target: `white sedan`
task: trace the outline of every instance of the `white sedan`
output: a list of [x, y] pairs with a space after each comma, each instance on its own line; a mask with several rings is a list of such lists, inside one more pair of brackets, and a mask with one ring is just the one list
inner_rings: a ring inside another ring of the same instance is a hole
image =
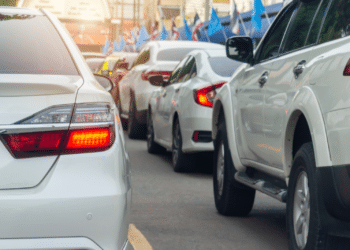
[[[162, 74], [165, 79], [168, 79], [175, 66], [185, 57], [187, 53], [196, 49], [217, 48], [225, 48], [224, 46], [217, 44], [203, 42], [185, 41], [150, 41], [144, 45], [141, 51], [135, 60], [129, 73], [126, 74], [118, 84], [117, 103], [122, 119], [128, 122], [128, 136], [131, 138], [136, 138], [145, 136], [145, 132], [143, 128], [146, 123], [146, 119], [149, 99], [153, 91], [158, 88], [151, 85], [148, 80], [148, 76], [154, 74]], [[153, 71], [149, 71], [152, 66]]]
[[123, 133], [115, 103], [108, 91], [112, 86], [110, 79], [100, 76], [95, 78], [70, 36], [55, 17], [44, 10], [33, 10], [18, 8], [0, 7], [0, 52], [0, 182], [0, 250], [36, 249], [41, 250], [75, 249], [102, 250], [121, 250], [132, 249], [128, 240], [129, 216], [131, 197], [129, 159], [125, 150]]
[[241, 63], [227, 59], [224, 48], [216, 49], [196, 50], [189, 53], [176, 67], [168, 81], [164, 81], [160, 75], [156, 76], [150, 76], [150, 81], [154, 86], [163, 86], [152, 93], [149, 103], [147, 125], [147, 145], [149, 153], [156, 153], [161, 151], [165, 148], [172, 151], [172, 162], [174, 171], [179, 172], [193, 170], [196, 164], [197, 152], [210, 152], [214, 149], [211, 137], [211, 121], [213, 100], [217, 89], [221, 87], [241, 64]]

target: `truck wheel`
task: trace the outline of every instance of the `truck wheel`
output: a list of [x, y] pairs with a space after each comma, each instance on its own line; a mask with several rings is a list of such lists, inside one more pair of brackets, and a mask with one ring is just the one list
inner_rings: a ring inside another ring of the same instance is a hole
[[253, 206], [256, 191], [239, 183], [234, 179], [234, 175], [236, 172], [229, 149], [228, 144], [225, 122], [222, 122], [219, 127], [217, 138], [215, 141], [213, 176], [213, 183], [215, 204], [217, 209], [220, 214], [228, 216], [245, 216], [249, 214]]
[[173, 168], [175, 172], [184, 172], [191, 171], [195, 170], [196, 164], [196, 155], [192, 154], [186, 154], [182, 152], [182, 138], [180, 126], [179, 121], [177, 118], [174, 123], [173, 132], [172, 154], [172, 162]]
[[133, 95], [131, 98], [131, 102], [129, 106], [128, 123], [128, 127], [127, 132], [130, 139], [136, 139], [141, 137], [142, 131], [143, 131], [136, 118], [136, 105]]
[[161, 153], [165, 152], [165, 148], [162, 147], [154, 141], [154, 132], [152, 116], [152, 112], [150, 109], [147, 114], [147, 148], [148, 152], [154, 154]]
[[295, 156], [289, 180], [287, 202], [287, 228], [289, 249], [295, 250], [299, 249], [314, 250], [326, 249], [326, 243], [327, 235], [322, 233], [321, 226], [320, 213], [318, 203], [316, 176], [315, 173], [316, 169], [314, 153], [312, 143], [305, 143], [298, 151]]

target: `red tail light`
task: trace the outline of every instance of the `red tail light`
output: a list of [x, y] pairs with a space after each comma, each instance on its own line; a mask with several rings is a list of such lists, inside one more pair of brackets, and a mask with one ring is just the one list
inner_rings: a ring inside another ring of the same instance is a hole
[[203, 89], [194, 90], [194, 96], [195, 102], [201, 105], [209, 107], [213, 107], [213, 101], [216, 95], [216, 91], [215, 90], [221, 87], [223, 87], [221, 86], [227, 82], [225, 80], [224, 82], [220, 82], [216, 83], [213, 85], [202, 88]]
[[113, 144], [115, 139], [114, 126], [104, 128], [96, 128], [72, 130], [68, 132], [68, 137], [67, 135], [67, 131], [52, 131], [29, 133], [6, 135], [2, 135], [3, 140], [15, 158], [21, 158], [43, 156], [65, 154], [77, 153], [94, 152], [102, 151], [108, 149]]
[[40, 132], [20, 134], [2, 135], [2, 137], [5, 143], [16, 159], [17, 158], [21, 158], [38, 156], [47, 155], [58, 155], [61, 144], [65, 137], [67, 131], [48, 131], [46, 132]]
[[350, 60], [349, 60], [346, 65], [343, 72], [343, 76], [350, 76]]
[[141, 76], [142, 80], [147, 81], [148, 81], [149, 76], [158, 75], [162, 75], [164, 80], [168, 80], [172, 72], [166, 71], [145, 71], [143, 72], [142, 72]]

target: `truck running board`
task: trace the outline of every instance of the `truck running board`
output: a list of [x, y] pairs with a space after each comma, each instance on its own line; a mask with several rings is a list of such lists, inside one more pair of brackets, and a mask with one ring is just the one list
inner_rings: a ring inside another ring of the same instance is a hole
[[273, 184], [272, 182], [266, 181], [260, 178], [249, 177], [245, 172], [237, 172], [235, 175], [235, 179], [239, 182], [245, 185], [257, 190], [270, 196], [282, 202], [286, 202], [287, 194], [287, 190], [279, 187]]

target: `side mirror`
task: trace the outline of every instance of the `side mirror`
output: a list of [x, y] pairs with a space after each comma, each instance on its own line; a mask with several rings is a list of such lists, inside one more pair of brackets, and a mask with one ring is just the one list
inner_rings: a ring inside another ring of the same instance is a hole
[[104, 75], [95, 74], [94, 75], [96, 79], [103, 88], [107, 91], [108, 91], [108, 92], [112, 90], [113, 86], [113, 84], [109, 77], [103, 76]]
[[251, 64], [253, 59], [253, 42], [252, 38], [248, 37], [231, 37], [227, 39], [226, 44], [226, 54], [228, 58], [242, 62]]
[[154, 76], [149, 76], [149, 78], [148, 79], [151, 84], [151, 85], [156, 86], [163, 86], [164, 84], [164, 80], [162, 75], [152, 75]]

